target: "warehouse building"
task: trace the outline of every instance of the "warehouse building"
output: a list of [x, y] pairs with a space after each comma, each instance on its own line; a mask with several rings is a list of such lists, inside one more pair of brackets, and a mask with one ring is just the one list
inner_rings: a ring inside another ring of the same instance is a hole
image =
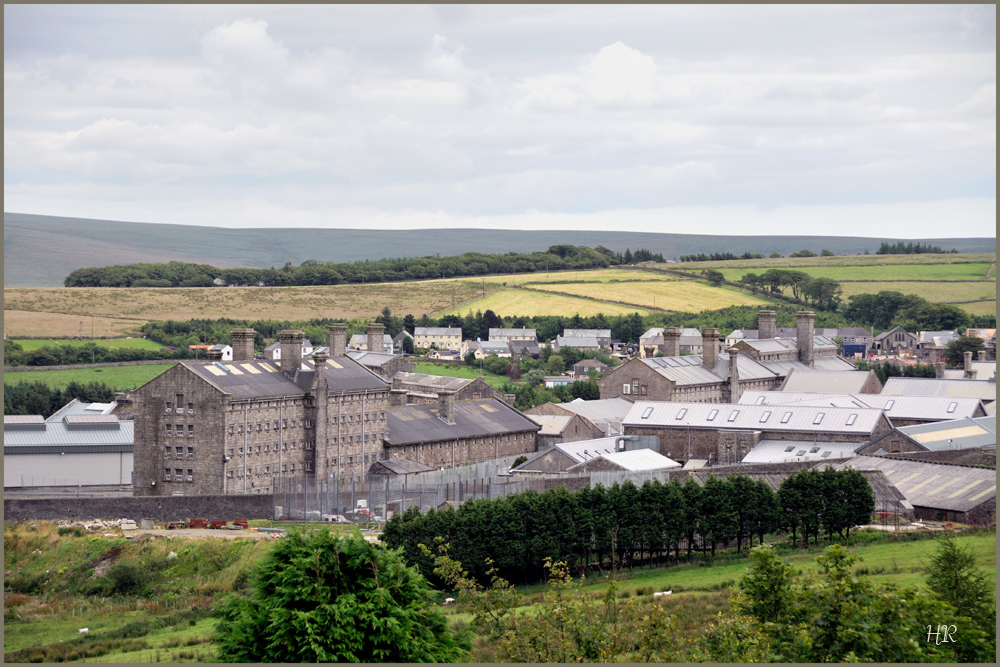
[[974, 418], [964, 418], [895, 428], [891, 431], [873, 440], [858, 450], [858, 454], [877, 454], [987, 448], [996, 446], [996, 416], [985, 416]]
[[888, 396], [936, 396], [954, 398], [979, 398], [985, 405], [996, 400], [996, 385], [995, 380], [977, 380], [955, 379], [890, 377], [886, 382], [881, 393]]
[[633, 406], [633, 401], [621, 397], [609, 399], [589, 400], [578, 398], [569, 402], [556, 404], [547, 403], [528, 409], [525, 414], [534, 415], [562, 415], [568, 412], [579, 415], [593, 424], [606, 436], [615, 436], [623, 434], [622, 421]]
[[659, 452], [659, 440], [654, 437], [623, 438], [619, 436], [598, 438], [568, 443], [560, 443], [540, 451], [512, 470], [515, 473], [530, 474], [560, 472], [565, 472], [574, 466], [606, 456], [621, 452], [644, 451]]
[[927, 396], [896, 396], [881, 394], [854, 394], [759, 391], [750, 391], [742, 394], [739, 403], [750, 405], [807, 405], [851, 408], [852, 407], [881, 409], [894, 427], [950, 420], [959, 418], [987, 416], [987, 412], [981, 400], [976, 398], [954, 398]]
[[777, 390], [783, 392], [797, 392], [801, 393], [820, 392], [852, 393], [859, 394], [880, 394], [883, 385], [874, 371], [845, 370], [833, 371], [819, 371], [800, 369], [792, 369]]

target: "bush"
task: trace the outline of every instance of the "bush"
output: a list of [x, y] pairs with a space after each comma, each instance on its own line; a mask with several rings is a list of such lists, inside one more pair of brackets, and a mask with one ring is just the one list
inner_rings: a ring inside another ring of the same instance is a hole
[[120, 561], [109, 567], [105, 575], [105, 585], [109, 594], [126, 595], [137, 594], [147, 585], [149, 578], [148, 574], [138, 563]]

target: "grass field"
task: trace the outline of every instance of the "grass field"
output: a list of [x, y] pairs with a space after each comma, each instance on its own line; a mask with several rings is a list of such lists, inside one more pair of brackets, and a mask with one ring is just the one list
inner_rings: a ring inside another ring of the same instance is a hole
[[[857, 283], [841, 283], [844, 299], [854, 294], [871, 293], [887, 290], [899, 291], [905, 294], [917, 294], [933, 302], [948, 302], [977, 300], [996, 297], [996, 282], [968, 283], [943, 283], [881, 282], [859, 282]], [[960, 307], [965, 308], [965, 304]]]
[[[986, 275], [991, 263], [970, 263], [968, 264], [932, 264], [928, 265], [910, 264], [895, 264], [860, 266], [823, 266], [795, 267], [815, 278], [824, 277], [836, 280], [876, 280], [883, 281], [906, 280], [987, 280]], [[746, 273], [762, 273], [758, 270], [735, 268], [718, 269], [729, 281], [737, 281]]]
[[533, 285], [531, 289], [569, 293], [600, 300], [618, 301], [667, 310], [694, 312], [709, 309], [715, 309], [733, 305], [759, 305], [768, 304], [767, 300], [735, 289], [709, 286], [700, 281], [688, 281], [630, 283]]
[[472, 379], [482, 374], [486, 383], [493, 387], [498, 389], [507, 381], [507, 377], [497, 375], [483, 369], [481, 374], [478, 366], [474, 368], [462, 365], [439, 364], [431, 362], [419, 362], [415, 364], [415, 372], [425, 374]]
[[15, 384], [21, 382], [42, 382], [53, 388], [64, 388], [72, 381], [83, 383], [92, 382], [104, 383], [119, 391], [131, 390], [148, 382], [170, 368], [172, 364], [151, 364], [143, 365], [72, 369], [44, 371], [20, 371], [4, 373], [4, 383]]
[[29, 339], [13, 340], [17, 343], [27, 352], [45, 347], [66, 346], [81, 346], [89, 342], [94, 342], [100, 347], [111, 349], [159, 350], [164, 347], [158, 343], [144, 338], [122, 338], [118, 339], [98, 339], [94, 340], [82, 339]]
[[[535, 291], [511, 289], [497, 293], [449, 311], [445, 314], [454, 314], [462, 316], [470, 312], [483, 311], [491, 309], [496, 313], [506, 316], [567, 315], [578, 313], [582, 316], [592, 316], [601, 313], [605, 315], [626, 315], [636, 312], [647, 316], [648, 310], [552, 294], [545, 294]], [[573, 287], [573, 284], [553, 286], [553, 288]]]
[[[633, 280], [674, 280], [679, 279], [669, 274], [656, 275], [646, 271], [630, 269], [597, 269], [593, 270], [529, 273], [507, 275], [485, 276], [485, 284], [504, 285], [514, 285], [527, 283], [570, 282], [603, 282]], [[457, 279], [464, 282], [482, 283], [484, 277], [471, 277]]]
[[[4, 309], [4, 330], [8, 337], [29, 336], [71, 337], [82, 331], [84, 336], [106, 336], [133, 335], [138, 333], [145, 319], [135, 319], [100, 317], [94, 317], [56, 312], [46, 312], [10, 309]], [[5, 298], [9, 295], [5, 289]]]
[[673, 269], [696, 270], [711, 268], [763, 269], [774, 268], [795, 268], [808, 271], [805, 267], [833, 267], [893, 265], [916, 265], [990, 263], [996, 261], [996, 252], [989, 253], [937, 254], [885, 255], [854, 255], [827, 257], [786, 258], [676, 263], [668, 267]]

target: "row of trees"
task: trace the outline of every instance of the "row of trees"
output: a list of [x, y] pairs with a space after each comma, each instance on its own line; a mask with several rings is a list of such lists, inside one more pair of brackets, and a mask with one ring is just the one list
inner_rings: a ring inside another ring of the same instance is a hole
[[869, 362], [865, 360], [860, 360], [855, 363], [857, 369], [863, 371], [871, 370], [874, 371], [883, 385], [889, 377], [917, 377], [934, 378], [936, 375], [936, 370], [933, 364], [900, 365], [889, 361], [877, 362]]
[[388, 521], [381, 540], [391, 547], [402, 547], [408, 559], [420, 566], [426, 576], [433, 577], [433, 562], [419, 547], [441, 537], [451, 545], [451, 552], [480, 582], [488, 579], [487, 557], [492, 560], [498, 576], [527, 583], [543, 579], [546, 559], [564, 560], [582, 572], [634, 565], [637, 559], [650, 563], [680, 559], [684, 547], [689, 561], [698, 543], [703, 554], [735, 541], [738, 551], [776, 531], [789, 530], [795, 542], [798, 536], [817, 539], [821, 529], [831, 536], [848, 534], [851, 527], [868, 521], [874, 508], [874, 496], [863, 474], [853, 470], [837, 471], [829, 467], [822, 472], [810, 469], [787, 477], [776, 494], [767, 483], [743, 475], [709, 476], [703, 487], [691, 478], [683, 485], [675, 479], [663, 484], [653, 479], [638, 487], [631, 482], [583, 489], [573, 494], [562, 487], [540, 494], [528, 490], [505, 498], [468, 501], [458, 509], [432, 510], [423, 515], [416, 506]]
[[836, 310], [841, 303], [842, 287], [831, 278], [814, 278], [805, 272], [791, 269], [771, 269], [761, 274], [745, 273], [739, 282], [754, 293], [766, 291], [770, 294], [784, 294], [784, 289], [788, 287], [792, 288], [792, 298], [825, 310]]
[[525, 253], [484, 254], [474, 252], [456, 256], [368, 260], [346, 263], [323, 262], [313, 259], [305, 260], [297, 267], [288, 262], [281, 268], [233, 268], [223, 269], [209, 265], [174, 262], [159, 264], [137, 264], [82, 268], [73, 271], [64, 280], [65, 287], [212, 287], [218, 278], [228, 285], [275, 286], [335, 285], [345, 283], [372, 283], [484, 275], [598, 268], [644, 261], [664, 261], [663, 256], [644, 249], [619, 253], [601, 246], [595, 248], [567, 245], [555, 245], [544, 251]]
[[995, 326], [995, 313], [988, 316], [973, 316], [958, 306], [949, 304], [933, 303], [916, 294], [906, 294], [892, 290], [884, 290], [875, 294], [867, 293], [850, 296], [844, 314], [850, 320], [882, 330], [887, 330], [899, 325], [908, 331], [931, 330], [935, 331], [964, 329], [971, 326]]
[[114, 400], [114, 392], [111, 386], [96, 382], [82, 383], [72, 381], [63, 389], [52, 387], [42, 382], [22, 382], [8, 384], [4, 382], [4, 415], [42, 415], [45, 419], [74, 399], [84, 402], [109, 402]]
[[[692, 262], [715, 261], [758, 259], [766, 257], [765, 255], [757, 253], [752, 253], [748, 251], [740, 255], [736, 255], [730, 252], [715, 253], [707, 254], [703, 253], [683, 255], [679, 257], [679, 262]], [[773, 253], [771, 257], [781, 257], [780, 253]]]
[[933, 253], [937, 254], [952, 253], [958, 254], [960, 252], [954, 248], [949, 251], [944, 251], [941, 247], [928, 244], [915, 243], [911, 242], [905, 243], [901, 241], [890, 244], [884, 240], [876, 252], [877, 255], [898, 254], [916, 254]]
[[176, 350], [166, 349], [150, 350], [106, 347], [90, 341], [77, 345], [48, 345], [32, 350], [27, 351], [15, 341], [4, 341], [4, 366], [45, 366], [69, 364], [111, 363], [129, 361], [186, 358], [195, 356], [185, 346]]

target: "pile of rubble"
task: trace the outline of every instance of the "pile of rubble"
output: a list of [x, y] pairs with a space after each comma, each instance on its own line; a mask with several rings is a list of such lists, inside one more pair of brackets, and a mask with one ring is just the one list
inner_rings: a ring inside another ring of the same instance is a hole
[[126, 518], [121, 519], [105, 520], [96, 519], [94, 520], [63, 522], [59, 522], [58, 527], [80, 527], [90, 531], [120, 530], [125, 531], [138, 530], [138, 525], [134, 520]]

